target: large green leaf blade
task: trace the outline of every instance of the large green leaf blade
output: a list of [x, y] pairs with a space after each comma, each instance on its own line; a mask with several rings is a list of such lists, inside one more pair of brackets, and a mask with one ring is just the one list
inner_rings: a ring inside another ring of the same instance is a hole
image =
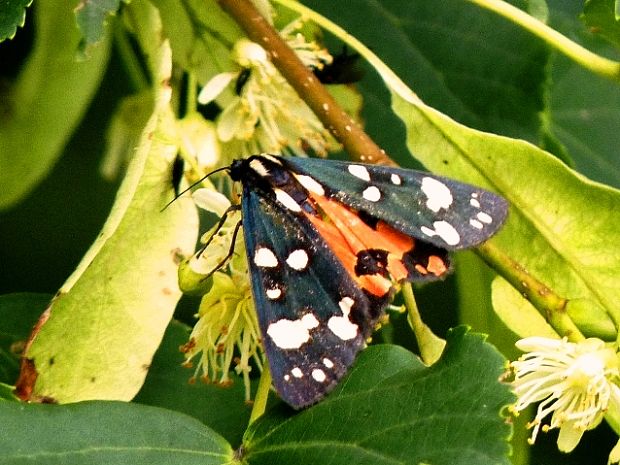
[[449, 333], [447, 349], [438, 363], [429, 368], [424, 367], [412, 354], [396, 346], [373, 346], [362, 353], [352, 371], [335, 393], [317, 405], [283, 421], [277, 412], [269, 412], [248, 435], [244, 447], [247, 453], [246, 460], [249, 464], [283, 463], [308, 464], [414, 464], [425, 463], [458, 465], [463, 464], [507, 464], [509, 427], [500, 416], [500, 410], [513, 399], [509, 389], [498, 382], [504, 359], [479, 335], [467, 334], [462, 327]]
[[616, 48], [620, 48], [620, 22], [617, 15], [617, 0], [586, 0], [582, 17], [582, 19], [589, 28], [602, 36], [609, 41], [614, 44]]
[[[549, 95], [548, 119], [550, 128], [561, 143], [566, 147], [575, 163], [576, 169], [590, 178], [620, 188], [620, 158], [616, 149], [620, 144], [620, 134], [616, 129], [620, 124], [620, 88], [618, 84], [593, 73], [579, 66], [560, 54], [553, 60], [552, 79]], [[596, 29], [586, 31], [582, 22], [578, 21], [575, 9], [579, 10], [579, 5], [572, 5], [562, 0], [549, 1], [552, 27], [593, 52], [606, 57], [617, 56], [617, 51], [608, 43], [596, 36]]]
[[217, 434], [189, 416], [157, 408], [128, 403], [95, 401], [60, 406], [41, 404], [22, 404], [11, 402], [0, 402], [0, 417], [2, 421], [2, 433], [0, 437], [0, 465], [42, 464], [49, 465], [60, 464], [67, 465], [100, 464], [165, 465], [177, 463], [187, 465], [214, 465], [231, 463], [233, 452], [229, 444]]
[[[394, 92], [393, 97], [393, 108], [406, 124], [409, 150], [431, 171], [491, 188], [506, 197], [511, 204], [509, 220], [504, 228], [493, 241], [507, 254], [560, 295], [569, 299], [584, 299], [603, 309], [620, 321], [616, 304], [620, 296], [617, 278], [620, 272], [620, 217], [615, 213], [620, 205], [620, 196], [618, 190], [593, 182], [573, 171], [556, 158], [526, 142], [484, 133], [467, 128], [425, 105], [414, 97]], [[523, 311], [533, 309], [524, 302]]]
[[[11, 207], [28, 194], [50, 171], [75, 128], [81, 119], [103, 75], [109, 53], [109, 43], [105, 39], [87, 61], [77, 62], [76, 51], [80, 39], [73, 13], [74, 2], [65, 0], [52, 1], [44, 0], [37, 2], [34, 10], [36, 30], [35, 46], [6, 101], [10, 104], [3, 112], [0, 133], [0, 209]], [[62, 108], [62, 117], [58, 116]]]
[[[583, 69], [567, 63], [566, 59], [558, 57], [554, 72], [554, 84], [550, 101], [551, 128], [559, 140], [569, 151], [575, 162], [576, 169], [591, 178], [618, 188], [620, 184], [620, 160], [616, 149], [620, 144], [620, 134], [616, 129], [620, 124], [620, 88], [617, 84], [610, 82]], [[559, 70], [561, 64], [565, 65]]]
[[[535, 141], [539, 139], [541, 129], [540, 112], [544, 107], [545, 68], [548, 58], [548, 50], [539, 40], [508, 21], [467, 2], [456, 2], [449, 0], [385, 0], [380, 2], [369, 0], [357, 0], [353, 9], [351, 2], [335, 2], [328, 0], [305, 0], [303, 3], [331, 19], [379, 55], [425, 102], [469, 126]], [[395, 143], [389, 139], [394, 136], [398, 123], [394, 116], [383, 114], [388, 109], [376, 100], [380, 92], [372, 82], [370, 72], [360, 84], [366, 96], [367, 108], [363, 115], [368, 131], [384, 148], [391, 149]], [[527, 2], [517, 0], [510, 2], [522, 5]], [[372, 17], [372, 27], [367, 23]]]
[[169, 49], [164, 42], [155, 58], [158, 87], [154, 112], [143, 133], [110, 215], [98, 239], [87, 253], [76, 271], [64, 285], [51, 307], [50, 315], [26, 355], [33, 360], [38, 376], [35, 387], [35, 397], [50, 397], [60, 402], [72, 402], [90, 399], [107, 399], [130, 400], [142, 385], [153, 356], [162, 338], [181, 293], [177, 284], [177, 265], [179, 255], [190, 255], [195, 244], [198, 227], [195, 208], [190, 198], [183, 198], [161, 211], [174, 194], [171, 181], [172, 167], [177, 151], [169, 89], [167, 85], [171, 66]]

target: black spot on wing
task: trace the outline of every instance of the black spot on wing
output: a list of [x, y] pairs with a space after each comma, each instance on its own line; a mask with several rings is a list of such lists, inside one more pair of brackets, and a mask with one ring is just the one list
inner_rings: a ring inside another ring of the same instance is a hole
[[355, 271], [358, 276], [378, 274], [385, 277], [390, 276], [387, 270], [388, 258], [388, 254], [385, 250], [375, 249], [368, 249], [360, 251], [357, 255], [357, 261], [355, 267]]

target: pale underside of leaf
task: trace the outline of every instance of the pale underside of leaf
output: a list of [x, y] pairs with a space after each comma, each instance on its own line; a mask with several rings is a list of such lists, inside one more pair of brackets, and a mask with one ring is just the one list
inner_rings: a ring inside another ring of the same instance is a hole
[[[554, 290], [559, 295], [569, 299], [589, 299], [606, 309], [615, 321], [619, 321], [616, 306], [620, 293], [616, 278], [620, 270], [618, 245], [620, 238], [620, 220], [616, 213], [620, 198], [616, 190], [589, 180], [571, 170], [554, 157], [528, 143], [476, 131], [464, 127], [413, 99], [405, 101], [397, 94], [393, 94], [394, 108], [406, 124], [408, 132], [408, 145], [412, 153], [432, 171], [491, 188], [509, 200], [511, 208], [507, 224], [495, 240], [505, 253], [524, 266], [529, 272]], [[523, 311], [533, 308], [523, 299]]]
[[177, 265], [179, 257], [191, 254], [196, 239], [198, 227], [195, 208], [190, 198], [181, 198], [166, 209], [162, 209], [174, 195], [171, 182], [172, 164], [177, 152], [168, 82], [171, 66], [169, 45], [165, 41], [159, 48], [157, 83], [162, 83], [156, 90], [154, 111], [144, 130], [110, 215], [98, 239], [84, 257], [77, 270], [66, 282], [52, 305], [50, 318], [37, 335], [26, 357], [34, 360], [38, 376], [34, 395], [54, 398], [60, 402], [72, 402], [88, 399], [130, 400], [142, 385], [152, 358], [181, 294], [177, 284]]

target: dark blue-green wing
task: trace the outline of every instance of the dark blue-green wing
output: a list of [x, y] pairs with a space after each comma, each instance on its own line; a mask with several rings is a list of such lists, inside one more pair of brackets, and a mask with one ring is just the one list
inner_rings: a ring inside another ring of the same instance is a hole
[[488, 239], [501, 227], [507, 215], [508, 204], [502, 197], [478, 187], [419, 171], [397, 168], [348, 162], [303, 158], [286, 158], [281, 161], [293, 171], [307, 175], [318, 181], [335, 198], [354, 209], [386, 222], [406, 234], [441, 248], [452, 250], [473, 247]]
[[293, 407], [299, 408], [316, 402], [332, 389], [354, 361], [356, 354], [364, 345], [386, 301], [372, 301], [354, 282], [305, 217], [289, 211], [274, 199], [244, 186], [242, 205], [244, 234], [254, 298], [265, 351], [270, 365], [274, 386], [282, 398]]

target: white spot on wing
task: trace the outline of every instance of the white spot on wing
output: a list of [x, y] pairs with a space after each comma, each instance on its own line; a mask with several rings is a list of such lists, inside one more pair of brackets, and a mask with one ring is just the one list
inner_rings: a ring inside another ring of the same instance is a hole
[[344, 297], [339, 303], [340, 308], [344, 316], [331, 316], [327, 324], [329, 329], [342, 340], [349, 340], [355, 338], [358, 333], [358, 325], [351, 322], [349, 316], [352, 307], [355, 301], [349, 297]]
[[472, 198], [470, 200], [470, 205], [476, 208], [480, 208], [480, 204], [478, 200], [472, 196]]
[[250, 168], [251, 168], [258, 174], [262, 177], [265, 177], [269, 175], [269, 171], [267, 169], [259, 159], [252, 159], [249, 164]]
[[381, 193], [379, 189], [375, 186], [369, 186], [364, 190], [362, 194], [364, 199], [369, 200], [367, 201], [375, 202], [379, 201], [381, 197]]
[[272, 268], [278, 266], [278, 262], [277, 258], [273, 252], [269, 249], [265, 247], [261, 247], [256, 249], [254, 257], [254, 262], [256, 266], [264, 268]]
[[314, 369], [311, 374], [312, 378], [316, 381], [321, 383], [325, 381], [326, 379], [326, 375], [324, 371], [320, 369]]
[[287, 193], [279, 188], [275, 188], [274, 191], [277, 200], [284, 206], [288, 209], [294, 212], [301, 212], [301, 208], [299, 204]]
[[370, 175], [366, 167], [365, 167], [361, 165], [349, 165], [348, 167], [348, 171], [354, 176], [362, 180], [366, 181], [370, 181]]
[[354, 300], [350, 297], [346, 296], [339, 302], [339, 306], [343, 313], [343, 314], [348, 315], [350, 312], [354, 303]]
[[302, 322], [306, 328], [310, 329], [315, 328], [319, 326], [319, 322], [315, 316], [311, 313], [306, 313], [301, 319]]
[[481, 222], [489, 224], [492, 223], [492, 217], [486, 213], [484, 212], [479, 212], [476, 216]]
[[445, 221], [437, 221], [433, 223], [434, 230], [423, 225], [420, 229], [422, 233], [430, 237], [439, 236], [446, 244], [451, 245], [457, 245], [460, 241], [460, 236], [457, 230], [451, 225]]
[[427, 197], [427, 207], [434, 212], [438, 212], [441, 208], [448, 209], [453, 202], [453, 198], [449, 188], [442, 182], [430, 177], [423, 177], [421, 189]]
[[283, 378], [284, 380], [288, 382], [290, 379], [290, 375], [286, 374], [285, 374]]
[[303, 373], [299, 367], [296, 367], [291, 370], [291, 374], [295, 377], [297, 378], [301, 378], [303, 377]]
[[273, 323], [268, 326], [267, 333], [278, 347], [282, 349], [298, 349], [310, 339], [309, 330], [319, 326], [319, 322], [312, 313], [306, 313], [302, 318], [295, 320], [281, 319]]
[[323, 365], [327, 368], [330, 369], [334, 367], [334, 363], [328, 358], [323, 358], [322, 363], [323, 361]]
[[402, 181], [399, 175], [395, 174], [391, 174], [390, 181], [391, 179], [392, 184], [397, 185], [401, 185]]
[[299, 183], [305, 188], [309, 191], [318, 195], [323, 196], [325, 195], [325, 191], [321, 184], [319, 184], [316, 180], [309, 176], [305, 175], [296, 175], [295, 176]]
[[309, 259], [308, 255], [306, 251], [302, 249], [297, 249], [290, 254], [286, 260], [286, 262], [289, 266], [295, 270], [300, 271], [304, 270], [308, 266]]
[[272, 300], [275, 300], [281, 297], [282, 293], [282, 290], [278, 288], [274, 288], [270, 289], [267, 289], [266, 292], [267, 297]]
[[471, 226], [477, 229], [483, 229], [483, 224], [479, 221], [475, 219], [470, 219], [470, 221], [469, 222]]

